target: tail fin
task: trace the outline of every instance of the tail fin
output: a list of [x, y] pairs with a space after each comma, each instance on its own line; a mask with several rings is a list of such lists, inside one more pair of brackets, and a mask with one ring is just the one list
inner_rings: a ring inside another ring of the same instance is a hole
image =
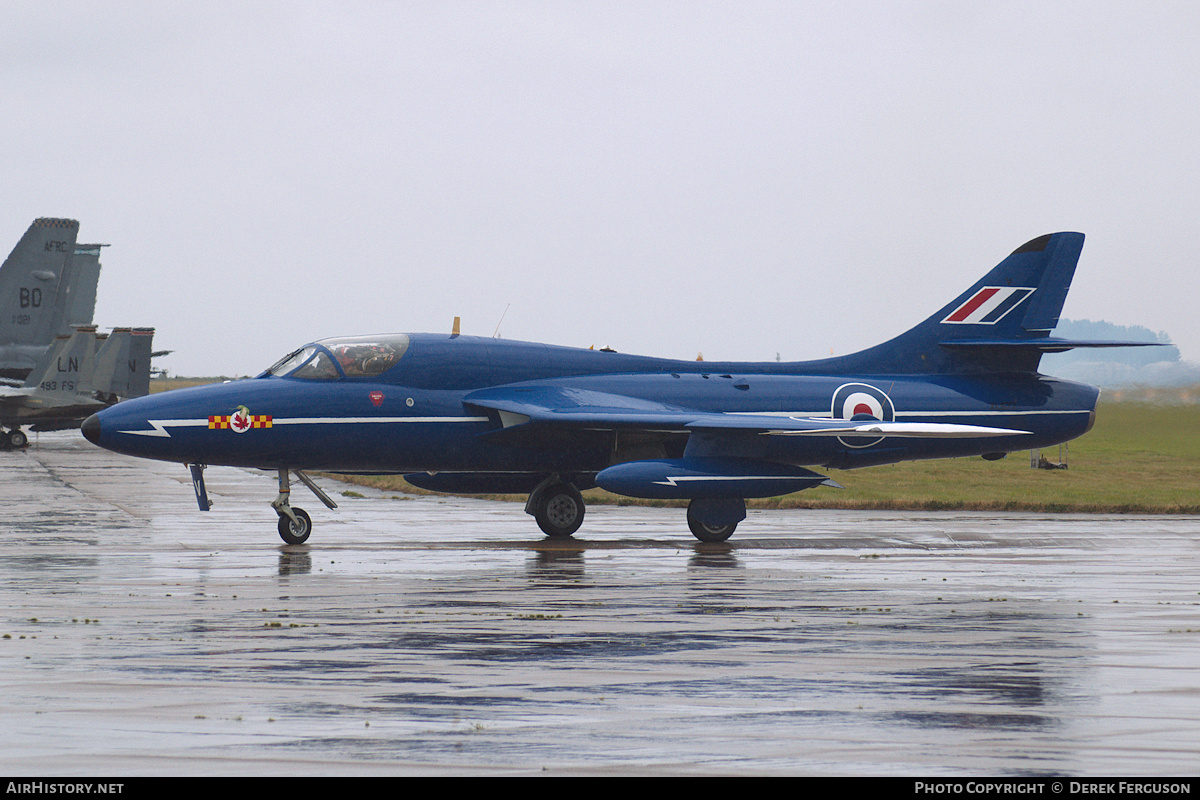
[[121, 368], [128, 357], [131, 329], [127, 328], [115, 328], [102, 340], [96, 353], [94, 373], [91, 377], [89, 388], [104, 396], [118, 394], [114, 386]]
[[90, 390], [95, 368], [97, 338], [94, 326], [79, 326], [71, 336], [58, 336], [26, 380], [25, 387], [36, 387], [45, 392], [64, 392], [74, 394]]
[[[34, 221], [0, 268], [0, 341], [20, 345], [47, 345], [59, 333], [68, 333], [69, 290], [74, 278], [73, 259], [79, 222], [67, 219], [40, 218]], [[90, 318], [81, 322], [90, 323]]]
[[1084, 243], [1083, 233], [1062, 232], [1041, 236], [1022, 245], [962, 294], [916, 327], [881, 345], [835, 360], [838, 368], [854, 372], [897, 374], [926, 373], [945, 374], [983, 372], [1036, 372], [1042, 354], [1080, 347], [1130, 346], [1147, 343], [1078, 341], [1055, 338], [1048, 335], [1057, 324]]
[[112, 403], [122, 399], [144, 396], [149, 393], [150, 365], [154, 328], [116, 328], [109, 335], [97, 334], [95, 326], [76, 326], [74, 334], [58, 336], [29, 375], [24, 385], [28, 388], [36, 387], [45, 392], [63, 392], [90, 397]]
[[119, 328], [114, 330], [105, 345], [97, 355], [97, 364], [95, 388], [102, 393], [115, 395], [122, 399], [144, 396], [149, 393], [150, 365], [154, 328]]
[[73, 282], [68, 291], [68, 305], [65, 321], [68, 325], [86, 325], [92, 323], [94, 314], [98, 284], [101, 268], [99, 260], [101, 248], [108, 246], [104, 244], [77, 244], [72, 260]]

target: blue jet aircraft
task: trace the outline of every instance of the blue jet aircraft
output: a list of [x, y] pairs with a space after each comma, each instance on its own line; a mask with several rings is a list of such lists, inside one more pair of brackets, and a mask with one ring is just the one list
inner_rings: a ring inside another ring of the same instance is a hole
[[312, 470], [368, 474], [400, 474], [417, 487], [448, 493], [529, 493], [526, 510], [549, 537], [569, 537], [585, 517], [580, 490], [596, 486], [631, 497], [688, 500], [687, 520], [692, 533], [702, 541], [725, 541], [745, 516], [745, 499], [786, 494], [833, 482], [808, 467], [847, 469], [918, 459], [975, 456], [996, 460], [1013, 451], [1051, 446], [1080, 436], [1093, 426], [1098, 389], [1048, 377], [1037, 372], [1042, 354], [1080, 347], [1134, 346], [1146, 343], [1068, 340], [1052, 336], [1083, 246], [1083, 234], [1066, 232], [1044, 235], [1021, 246], [984, 277], [922, 323], [888, 342], [851, 355], [796, 363], [689, 362], [461, 335], [403, 334], [327, 339], [303, 346], [254, 379], [171, 391], [121, 403], [91, 416], [81, 428], [88, 441], [116, 452], [190, 465], [201, 510], [210, 507], [203, 481], [204, 464], [277, 470], [280, 492], [273, 503], [283, 541], [301, 544], [311, 533], [311, 517], [288, 501], [293, 472], [330, 508], [336, 507], [304, 473]]

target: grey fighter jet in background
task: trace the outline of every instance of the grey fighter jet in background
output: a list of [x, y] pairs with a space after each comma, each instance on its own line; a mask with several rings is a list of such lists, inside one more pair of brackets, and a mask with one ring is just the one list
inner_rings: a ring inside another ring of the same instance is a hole
[[27, 377], [58, 335], [70, 335], [73, 325], [91, 325], [93, 318], [100, 268], [100, 244], [77, 244], [78, 222], [70, 219], [40, 218], [33, 222], [0, 268], [0, 383], [16, 387]]
[[0, 386], [0, 430], [0, 449], [24, 448], [29, 439], [20, 426], [29, 424], [35, 432], [78, 427], [86, 417], [121, 400], [148, 394], [153, 333], [153, 328], [116, 328], [109, 334], [97, 334], [95, 326], [78, 326], [70, 336], [58, 336], [21, 387]]

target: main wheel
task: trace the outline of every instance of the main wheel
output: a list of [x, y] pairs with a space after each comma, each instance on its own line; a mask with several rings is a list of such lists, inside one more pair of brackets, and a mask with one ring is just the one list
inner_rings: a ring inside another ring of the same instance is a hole
[[28, 439], [26, 434], [22, 431], [18, 429], [13, 429], [4, 434], [4, 443], [6, 448], [16, 449], [20, 449], [24, 447], [28, 444]]
[[724, 542], [733, 534], [737, 527], [737, 523], [719, 525], [705, 524], [693, 516], [691, 507], [689, 507], [687, 517], [688, 525], [692, 533], [701, 542]]
[[310, 517], [303, 509], [293, 507], [292, 510], [298, 520], [294, 521], [285, 514], [279, 514], [278, 531], [283, 541], [288, 544], [302, 544], [310, 537], [312, 525]]
[[539, 527], [549, 538], [567, 538], [577, 531], [582, 523], [585, 511], [585, 505], [579, 491], [569, 484], [561, 483], [546, 488], [542, 493], [539, 504], [534, 515]]

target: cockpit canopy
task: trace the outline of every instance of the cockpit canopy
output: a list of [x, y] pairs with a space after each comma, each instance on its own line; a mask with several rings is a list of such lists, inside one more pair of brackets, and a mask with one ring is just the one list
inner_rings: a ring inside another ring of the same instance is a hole
[[382, 336], [368, 336], [333, 338], [310, 344], [286, 356], [267, 370], [267, 374], [278, 377], [289, 377], [306, 380], [336, 380], [342, 377], [373, 377], [381, 374], [395, 365], [408, 349], [410, 340], [407, 334], [393, 334]]

